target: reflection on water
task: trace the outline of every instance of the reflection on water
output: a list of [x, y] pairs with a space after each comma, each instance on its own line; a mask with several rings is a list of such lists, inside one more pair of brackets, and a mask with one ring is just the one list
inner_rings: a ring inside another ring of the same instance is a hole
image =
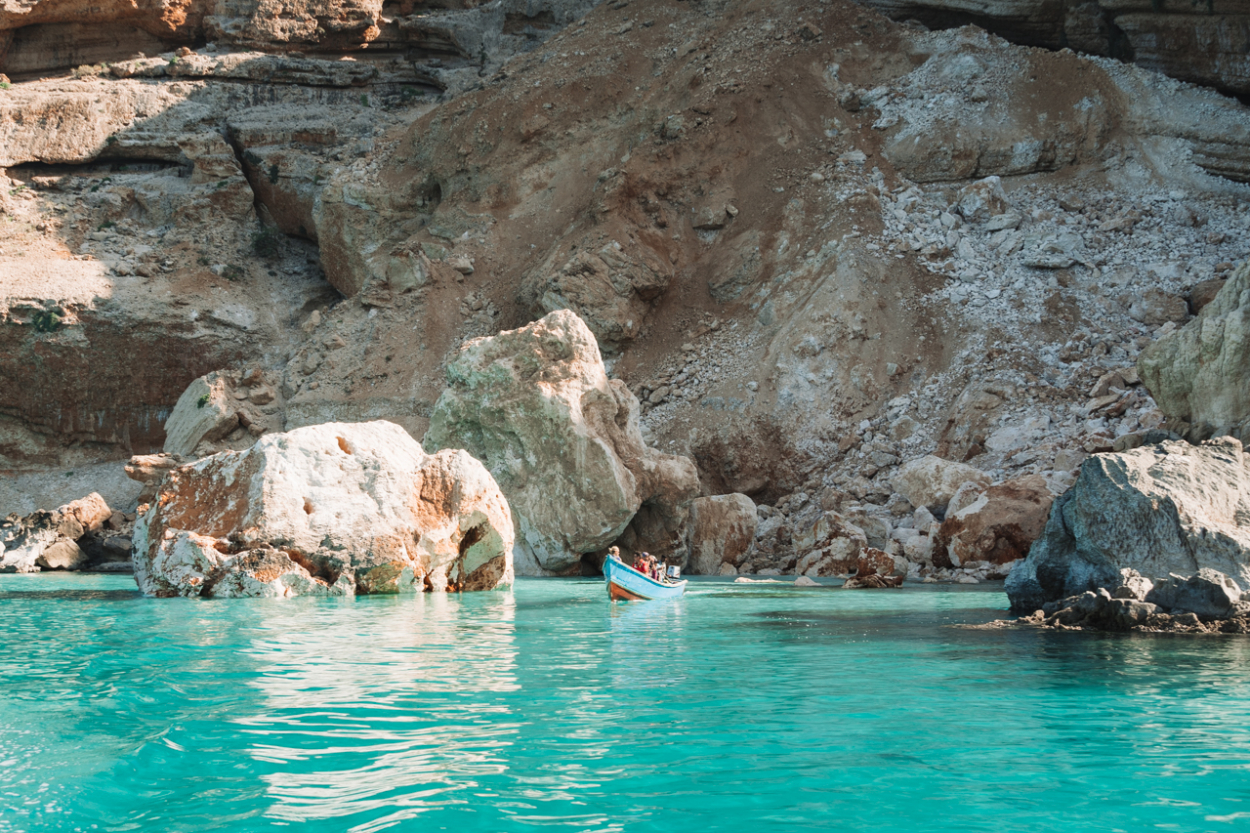
[[403, 599], [369, 598], [356, 600], [352, 613], [357, 627], [345, 628], [341, 609], [318, 611], [290, 627], [271, 621], [271, 633], [251, 640], [244, 652], [255, 664], [256, 676], [248, 682], [262, 694], [259, 712], [234, 720], [253, 741], [248, 753], [258, 762], [279, 765], [264, 776], [272, 803], [265, 815], [292, 822], [356, 817], [369, 819], [350, 828], [355, 831], [381, 830], [433, 808], [469, 803], [484, 778], [503, 775], [508, 768], [502, 752], [518, 729], [508, 706], [494, 695], [516, 691], [515, 600], [511, 593], [492, 594], [467, 616], [460, 596], [426, 595]]
[[810, 592], [695, 582], [688, 598], [670, 603], [610, 605], [596, 581], [522, 581], [514, 593], [389, 598], [203, 601], [142, 599], [119, 577], [41, 577], [42, 585], [0, 575], [0, 831], [247, 831], [297, 827], [310, 830], [627, 831], [715, 830], [982, 831], [1237, 830], [1250, 815], [1250, 640], [971, 630], [945, 626], [997, 619], [1006, 603], [1001, 594], [984, 588], [911, 588], [889, 593]]

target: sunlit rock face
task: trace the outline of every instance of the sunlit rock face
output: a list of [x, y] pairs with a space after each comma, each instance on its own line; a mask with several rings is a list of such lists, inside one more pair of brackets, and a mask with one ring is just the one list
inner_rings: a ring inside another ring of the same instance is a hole
[[1192, 437], [1199, 438], [1230, 431], [1239, 433], [1243, 440], [1250, 440], [1250, 338], [1250, 265], [1243, 264], [1224, 284], [1214, 299], [1205, 305], [1197, 317], [1178, 331], [1154, 343], [1139, 357], [1138, 368], [1142, 379], [1172, 424], [1187, 423]]
[[583, 554], [603, 549], [621, 535], [644, 503], [662, 513], [678, 517], [698, 491], [698, 475], [692, 461], [647, 447], [640, 433], [638, 400], [621, 381], [608, 379], [594, 336], [584, 322], [569, 310], [558, 310], [525, 327], [468, 342], [448, 368], [449, 385], [435, 405], [425, 443], [431, 447], [464, 447], [484, 462], [498, 480], [517, 516], [519, 544], [532, 568], [556, 573], [576, 567]]
[[1225, 437], [1194, 446], [1184, 442], [1164, 442], [1124, 452], [1094, 455], [1084, 462], [1075, 486], [1055, 501], [1044, 532], [1007, 578], [1006, 588], [1013, 610], [1029, 614], [1051, 602], [1089, 590], [1119, 588], [1126, 570], [1154, 580], [1174, 574], [1188, 578], [1204, 568], [1226, 574], [1241, 590], [1250, 589], [1250, 457], [1236, 439]]
[[512, 584], [513, 529], [508, 505], [489, 472], [464, 450], [446, 450], [430, 456], [400, 426], [380, 421], [354, 424], [324, 424], [266, 436], [247, 451], [216, 454], [170, 472], [149, 511], [141, 517], [135, 532], [135, 575], [140, 588], [149, 595], [219, 597], [312, 595], [494, 589]]

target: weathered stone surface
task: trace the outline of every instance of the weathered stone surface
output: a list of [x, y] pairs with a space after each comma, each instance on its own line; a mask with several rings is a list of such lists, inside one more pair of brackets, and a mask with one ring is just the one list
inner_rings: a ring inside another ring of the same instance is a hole
[[[966, 566], [971, 562], [988, 562], [995, 565], [1005, 565], [1026, 556], [1032, 544], [1040, 535], [1045, 527], [1053, 497], [1043, 477], [1033, 475], [995, 485], [965, 496], [968, 500], [956, 511], [948, 511], [935, 539], [932, 560], [936, 567]], [[957, 499], [966, 493], [962, 487], [959, 494], [951, 502], [952, 509]]]
[[885, 552], [872, 548], [864, 548], [857, 561], [855, 575], [844, 582], [843, 589], [879, 589], [902, 586], [904, 575], [897, 574], [894, 559]]
[[45, 549], [36, 559], [36, 563], [41, 569], [77, 570], [84, 566], [88, 560], [86, 555], [72, 539], [60, 539]]
[[1128, 307], [1128, 315], [1136, 320], [1149, 325], [1159, 325], [1168, 322], [1184, 322], [1188, 315], [1188, 305], [1183, 298], [1157, 289], [1150, 289], [1141, 295], [1133, 298]]
[[573, 255], [562, 265], [557, 265], [558, 251], [527, 279], [527, 290], [533, 294], [538, 312], [546, 313], [562, 309], [572, 309], [583, 319], [605, 348], [614, 348], [636, 337], [641, 328], [650, 303], [666, 289], [672, 277], [672, 269], [647, 247], [633, 242], [627, 249], [614, 240], [595, 251], [582, 251]]
[[862, 552], [868, 543], [865, 533], [836, 512], [826, 510], [814, 524], [801, 531], [794, 541], [794, 548], [801, 554], [796, 569], [801, 575], [825, 577], [849, 574], [855, 569]]
[[1086, 460], [1074, 486], [1054, 502], [1044, 533], [1034, 544], [1027, 558], [1015, 565], [1005, 585], [1014, 611], [1030, 613], [1048, 602], [1097, 588], [1118, 587], [1126, 567], [1148, 577], [1189, 576], [1206, 567], [1228, 575], [1240, 587], [1250, 587], [1250, 458], [1236, 439], [1220, 438], [1195, 447], [1183, 442], [1166, 442], [1121, 453], [1097, 454]]
[[382, 422], [318, 425], [264, 437], [247, 451], [217, 454], [171, 472], [154, 505], [135, 525], [135, 580], [146, 594], [160, 596], [271, 596], [491, 589], [512, 583], [513, 528], [506, 500], [485, 468], [464, 451], [446, 450], [430, 456], [398, 425]]
[[[560, 573], [576, 566], [582, 554], [603, 549], [620, 536], [643, 504], [674, 511], [697, 495], [698, 479], [694, 464], [687, 458], [663, 454], [645, 445], [640, 434], [638, 401], [621, 380], [609, 381], [593, 334], [575, 313], [562, 309], [519, 329], [467, 342], [447, 370], [449, 385], [435, 405], [425, 443], [432, 448], [465, 446], [493, 472], [516, 514], [519, 548], [527, 555], [526, 569]], [[651, 551], [647, 541], [637, 541], [634, 547]]]
[[865, 5], [879, 9], [897, 20], [916, 19], [936, 29], [973, 23], [1016, 43], [1054, 48], [1066, 47], [1098, 55], [1130, 56], [1138, 65], [1179, 79], [1241, 93], [1250, 91], [1250, 62], [1245, 58], [1250, 42], [1246, 32], [1247, 6], [1237, 1], [1202, 7], [1180, 0], [1096, 0], [995, 0], [991, 2], [970, 2], [966, 0], [865, 0]]
[[36, 511], [24, 517], [12, 515], [0, 522], [0, 572], [38, 572], [43, 569], [77, 570], [86, 566], [89, 560], [76, 541], [93, 532], [99, 532], [110, 519], [113, 513], [104, 500], [97, 492], [49, 511]]
[[1250, 264], [1242, 264], [1228, 280], [1213, 300], [1203, 308], [1197, 317], [1175, 333], [1158, 340], [1144, 351], [1138, 361], [1138, 370], [1144, 383], [1162, 410], [1170, 419], [1189, 423], [1204, 430], [1241, 428], [1242, 439], [1250, 439], [1246, 432], [1250, 427], [1250, 373]]
[[689, 529], [689, 555], [688, 572], [695, 574], [717, 574], [724, 563], [737, 568], [742, 563], [754, 541], [758, 522], [756, 506], [747, 495], [733, 494], [698, 498], [691, 502]]
[[59, 507], [56, 511], [64, 516], [71, 516], [80, 523], [84, 531], [99, 531], [110, 519], [114, 513], [102, 496], [94, 492], [89, 495]]
[[132, 456], [124, 468], [127, 477], [142, 484], [143, 488], [138, 498], [140, 504], [147, 503], [152, 500], [170, 472], [186, 462], [182, 457], [162, 453], [158, 454]]
[[201, 441], [213, 442], [221, 439], [236, 429], [239, 423], [235, 399], [231, 396], [227, 380], [218, 371], [193, 381], [179, 399], [165, 424], [166, 439], [164, 450], [167, 454], [191, 456]]
[[990, 486], [990, 477], [983, 472], [971, 466], [929, 455], [904, 464], [891, 481], [893, 487], [914, 506], [944, 509], [958, 488], [967, 481]]
[[1242, 595], [1240, 588], [1232, 579], [1218, 571], [1202, 567], [1194, 575], [1184, 576], [1173, 573], [1155, 584], [1144, 600], [1162, 607], [1173, 613], [1190, 612], [1204, 618], [1223, 618], [1234, 614]]

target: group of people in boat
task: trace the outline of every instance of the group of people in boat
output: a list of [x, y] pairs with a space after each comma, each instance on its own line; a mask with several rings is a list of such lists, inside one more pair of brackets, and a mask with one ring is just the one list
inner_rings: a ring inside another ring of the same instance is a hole
[[[631, 566], [634, 570], [658, 582], [667, 583], [671, 582], [667, 567], [656, 557], [644, 551], [636, 554], [634, 562]], [[619, 548], [613, 546], [609, 551], [609, 556], [616, 561], [624, 563], [620, 556]]]

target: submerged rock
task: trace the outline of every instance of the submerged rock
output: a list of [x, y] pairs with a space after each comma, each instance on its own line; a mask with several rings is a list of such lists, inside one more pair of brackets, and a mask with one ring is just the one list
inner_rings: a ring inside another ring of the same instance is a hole
[[[687, 503], [698, 493], [698, 476], [693, 461], [645, 446], [640, 429], [638, 400], [620, 380], [609, 380], [593, 334], [575, 313], [560, 309], [522, 328], [468, 341], [447, 370], [449, 385], [435, 405], [425, 443], [432, 448], [464, 447], [484, 463], [496, 477], [516, 516], [519, 549], [528, 558], [523, 571], [557, 573], [576, 569], [582, 555], [604, 549], [620, 536], [645, 504], [651, 511], [648, 527], [667, 531], [684, 521]], [[642, 534], [634, 536], [633, 547], [665, 556], [668, 562], [681, 561]]]
[[1206, 567], [1226, 575], [1240, 588], [1250, 588], [1250, 458], [1237, 440], [1227, 437], [1193, 446], [1183, 442], [1165, 442], [1120, 453], [1097, 454], [1085, 461], [1075, 485], [1054, 503], [1043, 536], [1035, 542], [1026, 559], [1016, 564], [1005, 585], [1014, 613], [1030, 613], [1051, 601], [1102, 588], [1115, 589], [1125, 582], [1121, 571], [1129, 568], [1146, 577], [1191, 576]]
[[430, 456], [398, 425], [381, 421], [352, 424], [329, 423], [266, 436], [245, 452], [223, 452], [171, 471], [152, 506], [135, 527], [135, 577], [140, 588], [148, 595], [222, 597], [495, 589], [512, 583], [513, 530], [508, 505], [488, 471], [464, 450], [446, 450]]

